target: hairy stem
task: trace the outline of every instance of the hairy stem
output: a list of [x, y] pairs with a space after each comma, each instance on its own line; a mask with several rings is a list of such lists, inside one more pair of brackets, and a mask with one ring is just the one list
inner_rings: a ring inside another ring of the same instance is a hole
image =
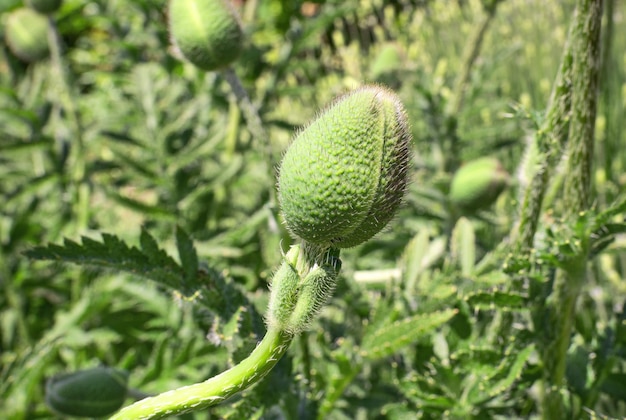
[[174, 415], [200, 410], [217, 404], [257, 382], [267, 375], [288, 349], [293, 336], [286, 332], [270, 328], [261, 342], [247, 358], [232, 368], [204, 382], [184, 387], [142, 400], [125, 408], [112, 417], [111, 420], [151, 419], [159, 419]]
[[560, 67], [553, 88], [544, 120], [534, 139], [538, 155], [530, 158], [531, 162], [526, 163], [533, 166], [532, 179], [524, 189], [519, 220], [512, 233], [512, 249], [517, 252], [521, 252], [528, 255], [533, 245], [534, 237], [537, 230], [543, 202], [546, 191], [553, 172], [559, 161], [563, 147], [567, 140], [572, 97], [573, 48], [572, 39], [575, 22], [571, 24], [568, 39], [561, 61]]
[[[267, 375], [287, 350], [293, 338], [308, 326], [308, 322], [318, 311], [334, 288], [334, 282], [341, 266], [339, 258], [339, 250], [304, 243], [292, 247], [284, 257], [283, 264], [276, 273], [273, 280], [268, 315], [268, 330], [262, 341], [246, 359], [230, 369], [204, 382], [169, 391], [156, 396], [141, 400], [122, 410], [111, 418], [112, 420], [133, 419], [158, 419], [170, 416], [204, 409], [220, 403], [231, 396], [249, 387]], [[290, 324], [292, 313], [297, 313], [306, 290], [306, 283], [312, 275], [320, 270], [320, 266], [326, 268], [326, 276], [315, 290], [321, 292], [315, 296], [318, 300], [305, 305], [308, 310], [305, 317], [305, 323]]]
[[[573, 42], [574, 48], [572, 81], [573, 85], [572, 108], [567, 155], [567, 174], [564, 187], [565, 193], [565, 218], [574, 219], [578, 213], [587, 210], [590, 204], [591, 170], [593, 157], [598, 78], [600, 66], [600, 31], [602, 16], [602, 0], [579, 0], [577, 4]], [[552, 292], [546, 304], [548, 317], [546, 342], [550, 344], [543, 351], [544, 373], [544, 386], [542, 398], [542, 414], [544, 419], [572, 418], [566, 412], [563, 402], [562, 391], [565, 385], [566, 356], [569, 346], [576, 302], [586, 277], [588, 247], [586, 238], [580, 238], [582, 243], [580, 247], [580, 253], [566, 270], [558, 270]]]

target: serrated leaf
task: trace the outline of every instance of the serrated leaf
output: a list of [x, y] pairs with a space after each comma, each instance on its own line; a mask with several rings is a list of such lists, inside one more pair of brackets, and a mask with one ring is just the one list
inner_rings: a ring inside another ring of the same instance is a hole
[[371, 361], [379, 360], [389, 356], [395, 353], [402, 348], [414, 342], [420, 337], [433, 331], [451, 319], [458, 311], [450, 309], [442, 311], [426, 314], [420, 314], [397, 321], [391, 324], [385, 324], [373, 330], [369, 330], [364, 337], [361, 347], [360, 352], [363, 357]]
[[502, 361], [492, 374], [481, 379], [478, 387], [473, 389], [478, 392], [471, 392], [469, 399], [471, 404], [478, 405], [492, 399], [508, 390], [521, 376], [523, 370], [527, 362], [535, 349], [532, 345], [520, 350], [513, 345], [508, 348]]
[[415, 404], [421, 407], [428, 407], [432, 409], [444, 410], [453, 407], [456, 401], [453, 395], [450, 395], [448, 391], [440, 386], [442, 384], [429, 377], [424, 377], [418, 376], [415, 372], [402, 379], [398, 386], [399, 391], [403, 393], [406, 398]]
[[607, 223], [596, 229], [591, 235], [590, 254], [592, 257], [597, 255], [612, 243], [616, 235], [626, 233], [626, 223]]
[[483, 309], [493, 309], [497, 308], [511, 310], [528, 309], [529, 298], [526, 296], [514, 293], [495, 290], [491, 292], [480, 292], [470, 295], [465, 298], [466, 302], [471, 306]]
[[24, 253], [30, 258], [41, 260], [50, 260], [67, 262], [85, 266], [91, 266], [124, 271], [147, 278], [174, 289], [180, 288], [184, 272], [182, 268], [162, 250], [158, 249], [154, 240], [147, 232], [142, 231], [142, 247], [149, 249], [149, 253], [145, 253], [135, 247], [129, 246], [117, 237], [109, 234], [102, 234], [102, 242], [86, 237], [81, 238], [82, 244], [65, 238], [63, 245], [50, 244], [44, 247], [36, 247]]

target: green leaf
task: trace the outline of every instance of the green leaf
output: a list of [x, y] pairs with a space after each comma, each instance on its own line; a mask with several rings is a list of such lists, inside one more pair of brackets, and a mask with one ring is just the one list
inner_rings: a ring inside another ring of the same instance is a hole
[[450, 248], [452, 258], [456, 265], [461, 268], [462, 276], [469, 277], [474, 269], [476, 258], [475, 235], [472, 223], [466, 217], [461, 217], [457, 222], [452, 233]]
[[513, 344], [508, 349], [501, 362], [493, 373], [481, 379], [477, 387], [473, 389], [477, 392], [471, 392], [469, 398], [471, 404], [479, 405], [505, 392], [519, 379], [526, 364], [535, 349], [533, 345], [525, 347], [521, 350]]
[[527, 296], [510, 292], [509, 292], [495, 290], [491, 292], [480, 292], [469, 295], [465, 299], [469, 305], [483, 309], [493, 309], [497, 308], [507, 310], [516, 310], [527, 309], [529, 304], [529, 300]]
[[192, 283], [196, 279], [199, 267], [198, 258], [193, 242], [187, 233], [179, 226], [176, 229], [176, 242], [179, 255], [183, 270], [185, 274], [184, 279], [186, 283]]
[[142, 250], [135, 247], [129, 246], [117, 237], [109, 234], [102, 234], [102, 242], [86, 237], [81, 238], [82, 244], [68, 239], [64, 240], [63, 245], [50, 244], [46, 246], [36, 247], [24, 253], [31, 259], [59, 261], [72, 263], [84, 266], [90, 266], [127, 272], [147, 278], [174, 289], [180, 288], [184, 273], [183, 268], [157, 246], [155, 240], [146, 231], [142, 229], [141, 241]]
[[380, 326], [373, 330], [367, 331], [361, 346], [361, 356], [372, 361], [382, 359], [392, 355], [402, 348], [414, 342], [419, 338], [433, 331], [451, 319], [458, 311], [449, 309], [443, 311], [426, 314], [419, 314], [393, 323]]
[[601, 389], [602, 392], [616, 399], [626, 402], [626, 373], [615, 372], [608, 375], [602, 384]]

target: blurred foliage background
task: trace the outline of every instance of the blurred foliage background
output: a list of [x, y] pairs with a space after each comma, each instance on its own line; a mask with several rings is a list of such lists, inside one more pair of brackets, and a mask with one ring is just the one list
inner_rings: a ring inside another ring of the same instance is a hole
[[[535, 333], [522, 297], [485, 298], [495, 290], [506, 290], [511, 279], [503, 273], [481, 275], [476, 264], [505, 238], [515, 220], [520, 190], [528, 181], [523, 161], [553, 86], [575, 1], [505, 0], [469, 0], [237, 1], [248, 41], [234, 68], [263, 121], [268, 138], [254, 138], [223, 74], [201, 72], [178, 58], [168, 39], [166, 2], [141, 0], [90, 1], [65, 0], [61, 9], [49, 18], [49, 57], [26, 63], [4, 41], [8, 21], [21, 1], [0, 1], [2, 43], [0, 53], [0, 411], [6, 419], [56, 418], [43, 403], [45, 377], [103, 364], [129, 370], [131, 386], [151, 394], [206, 379], [245, 357], [262, 336], [269, 277], [292, 240], [281, 224], [274, 193], [277, 164], [294, 133], [337, 95], [365, 83], [382, 83], [396, 90], [407, 107], [414, 137], [412, 182], [405, 206], [390, 228], [371, 242], [343, 253], [344, 269], [336, 296], [312, 330], [298, 339], [268, 379], [228, 404], [188, 418], [354, 419], [377, 418], [528, 418], [537, 414], [536, 386], [540, 368], [530, 344]], [[625, 237], [620, 236], [593, 262], [577, 314], [568, 398], [581, 419], [595, 412], [615, 418], [626, 417]], [[194, 304], [194, 295], [171, 293], [134, 275], [28, 260], [22, 253], [35, 246], [107, 232], [136, 245], [143, 227], [173, 256], [177, 225], [192, 236], [202, 265], [213, 281], [215, 308]], [[602, 74], [596, 134], [596, 163], [593, 171], [595, 204], [600, 208], [614, 201], [625, 187], [626, 10], [623, 2], [605, 0]], [[459, 216], [446, 197], [453, 174], [464, 163], [486, 155], [497, 157], [510, 176], [507, 188], [491, 206]], [[397, 320], [455, 307], [459, 313], [440, 330], [406, 333], [407, 341], [392, 346], [392, 352], [371, 348], [373, 325], [392, 329]], [[550, 190], [545, 208], [559, 209], [561, 190]], [[541, 223], [553, 223], [548, 211]]]

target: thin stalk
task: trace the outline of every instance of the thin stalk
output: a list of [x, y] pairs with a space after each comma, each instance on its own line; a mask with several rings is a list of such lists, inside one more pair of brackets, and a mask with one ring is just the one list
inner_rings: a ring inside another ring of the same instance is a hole
[[[283, 264], [273, 278], [268, 317], [268, 331], [261, 342], [246, 359], [230, 369], [204, 382], [184, 387], [141, 400], [122, 410], [112, 417], [111, 420], [134, 419], [158, 419], [178, 414], [188, 413], [217, 405], [233, 395], [249, 387], [267, 375], [285, 353], [296, 334], [304, 330], [306, 325], [289, 324], [295, 314], [301, 313], [301, 300], [310, 311], [304, 319], [308, 320], [317, 314], [320, 307], [326, 303], [328, 292], [332, 291], [341, 265], [338, 249], [323, 247], [304, 243], [292, 247], [284, 257]], [[319, 286], [314, 290], [321, 292], [312, 297], [306, 293], [310, 284]], [[327, 277], [322, 280], [319, 276], [320, 267], [327, 267]], [[320, 283], [307, 283], [316, 271], [318, 275], [313, 277]], [[289, 308], [293, 308], [293, 312], [289, 312]]]
[[243, 114], [249, 131], [256, 141], [268, 144], [268, 139], [260, 117], [256, 108], [252, 102], [248, 94], [242, 84], [239, 78], [230, 66], [223, 71], [223, 76], [229, 84], [233, 93], [235, 96]]
[[495, 15], [497, 2], [493, 7], [485, 8], [486, 13], [483, 17], [481, 22], [476, 28], [475, 32], [470, 37], [466, 46], [464, 56], [462, 57], [460, 70], [455, 81], [452, 98], [449, 107], [449, 114], [454, 115], [458, 115], [463, 106], [471, 76], [471, 72], [478, 58], [488, 29]]
[[74, 182], [75, 208], [78, 218], [77, 228], [82, 229], [87, 227], [89, 215], [89, 199], [90, 193], [88, 185], [84, 183], [85, 173], [85, 151], [83, 133], [83, 126], [80, 114], [74, 100], [74, 95], [70, 86], [66, 68], [62, 54], [62, 41], [57, 28], [55, 20], [52, 16], [48, 16], [48, 39], [52, 69], [56, 73], [57, 85], [59, 87], [58, 98], [60, 104], [64, 110], [67, 117], [73, 126], [74, 154], [71, 177], [72, 181]]
[[470, 37], [465, 47], [465, 52], [462, 58], [459, 72], [455, 81], [451, 97], [446, 110], [446, 115], [449, 144], [449, 156], [446, 160], [446, 169], [449, 171], [455, 171], [460, 165], [460, 149], [459, 138], [457, 134], [458, 118], [463, 107], [471, 77], [471, 73], [479, 57], [487, 31], [493, 20], [496, 11], [497, 5], [501, 0], [495, 0], [492, 5], [484, 8], [485, 14], [480, 23]]
[[[598, 78], [600, 69], [600, 32], [602, 16], [602, 0], [578, 0], [574, 21], [575, 25], [573, 41], [574, 47], [572, 82], [572, 108], [567, 155], [567, 175], [565, 179], [564, 190], [565, 216], [570, 219], [587, 210], [590, 204], [591, 172], [593, 157]], [[543, 419], [571, 418], [565, 410], [562, 393], [565, 386], [566, 355], [569, 347], [576, 302], [586, 278], [588, 251], [587, 238], [581, 238], [580, 252], [567, 269], [557, 271], [552, 293], [546, 303], [548, 319], [546, 342], [550, 344], [545, 348], [542, 357], [544, 365], [544, 386], [541, 403]]]
[[267, 375], [288, 349], [293, 337], [287, 332], [274, 329], [269, 329], [261, 342], [247, 358], [232, 368], [204, 382], [177, 389], [152, 397], [144, 399], [125, 408], [113, 416], [111, 420], [161, 419], [170, 416], [199, 410], [213, 406], [257, 382]]
[[612, 52], [614, 41], [615, 32], [614, 13], [615, 0], [605, 0], [606, 20], [606, 25], [603, 31], [602, 49], [601, 86], [601, 96], [603, 108], [603, 113], [605, 121], [605, 129], [601, 151], [603, 163], [603, 167], [606, 172], [606, 180], [610, 182], [615, 180], [614, 173], [616, 166], [614, 162], [614, 158], [619, 152], [621, 148], [619, 144], [620, 134], [614, 117], [618, 116], [617, 120], [621, 120], [619, 111], [621, 107], [619, 96], [615, 94], [619, 91], [619, 82], [614, 75], [614, 71], [619, 65], [613, 57]]
[[[265, 154], [265, 160], [268, 164], [268, 171], [272, 172], [276, 162], [275, 162], [271, 145], [268, 134], [264, 128], [256, 107], [252, 102], [247, 92], [243, 86], [240, 79], [230, 66], [223, 71], [223, 76], [229, 84], [233, 93], [236, 98], [247, 125], [247, 127], [255, 142], [255, 146]], [[276, 194], [275, 189], [271, 188], [269, 200], [271, 204], [276, 203]], [[270, 173], [271, 177], [275, 174]]]

